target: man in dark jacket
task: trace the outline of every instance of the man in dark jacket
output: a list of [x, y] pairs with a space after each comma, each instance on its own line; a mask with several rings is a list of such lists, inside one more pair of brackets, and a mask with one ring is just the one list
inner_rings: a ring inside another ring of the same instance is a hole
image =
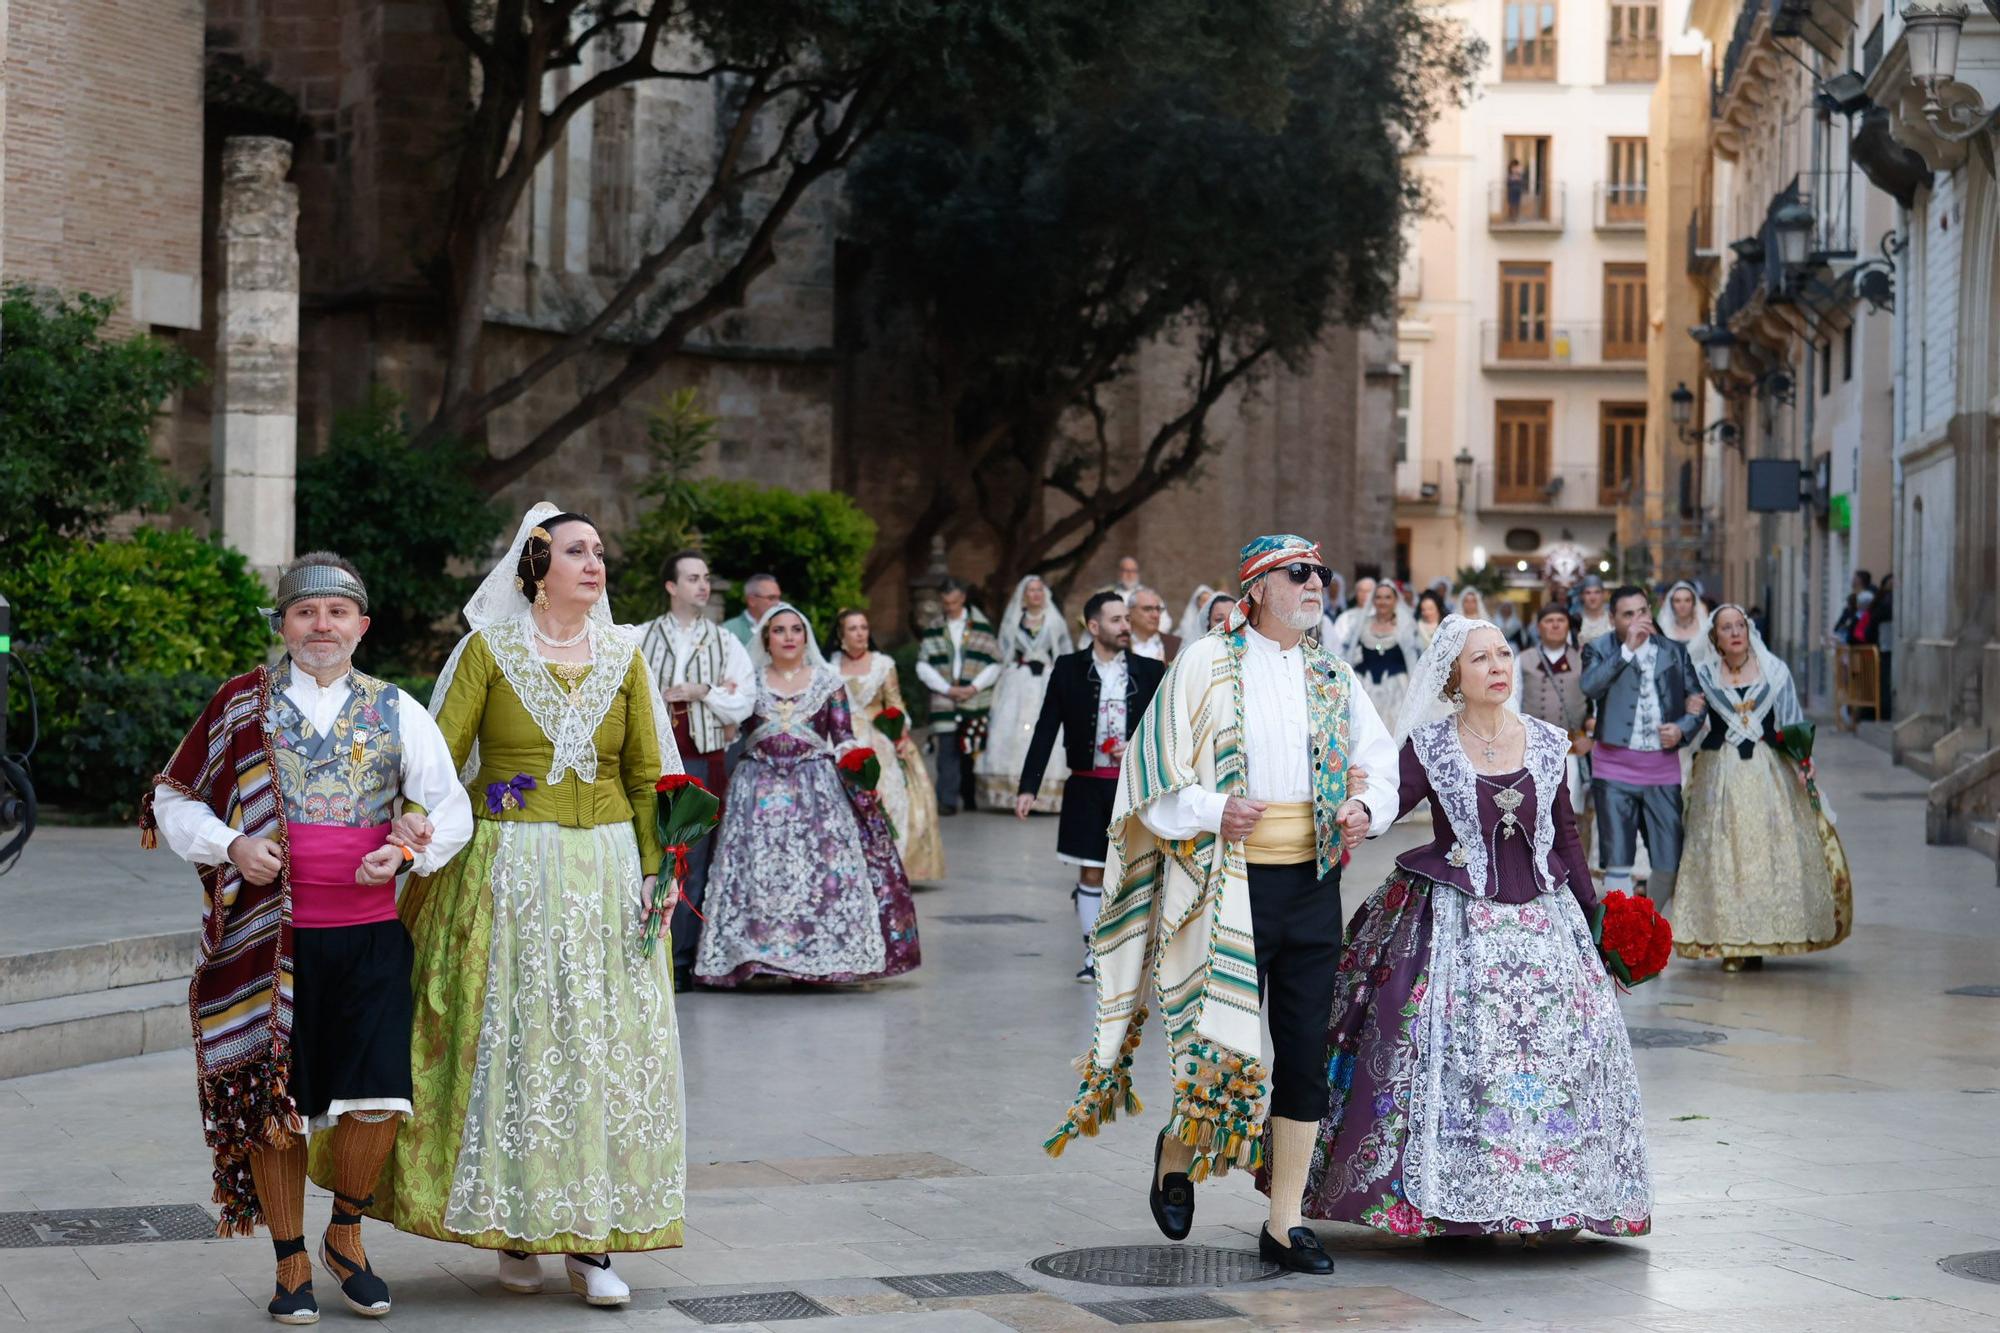
[[1165, 675], [1164, 663], [1131, 654], [1130, 614], [1126, 601], [1114, 592], [1095, 594], [1084, 607], [1090, 647], [1056, 658], [1019, 782], [1016, 815], [1025, 820], [1032, 810], [1059, 729], [1063, 734], [1070, 775], [1065, 784], [1057, 841], [1058, 858], [1079, 868], [1079, 881], [1072, 893], [1085, 943], [1085, 958], [1076, 980], [1094, 982], [1095, 970], [1089, 943], [1101, 900], [1104, 868], [1119, 773], [1131, 728], [1140, 721]]
[[1679, 749], [1691, 739], [1707, 706], [1684, 648], [1656, 630], [1644, 589], [1626, 584], [1611, 595], [1615, 631], [1584, 648], [1581, 691], [1597, 707], [1596, 743], [1592, 753], [1592, 798], [1596, 808], [1607, 889], [1631, 893], [1638, 838], [1642, 830], [1652, 868], [1647, 892], [1663, 915], [1668, 913], [1681, 850], [1683, 819]]

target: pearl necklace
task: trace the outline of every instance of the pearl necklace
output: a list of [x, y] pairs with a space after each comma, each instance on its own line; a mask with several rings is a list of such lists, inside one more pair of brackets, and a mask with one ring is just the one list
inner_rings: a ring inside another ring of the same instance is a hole
[[543, 643], [553, 648], [565, 648], [573, 646], [580, 642], [589, 634], [591, 626], [587, 616], [582, 628], [574, 635], [566, 639], [557, 639], [545, 633], [531, 611], [529, 621], [534, 636]]

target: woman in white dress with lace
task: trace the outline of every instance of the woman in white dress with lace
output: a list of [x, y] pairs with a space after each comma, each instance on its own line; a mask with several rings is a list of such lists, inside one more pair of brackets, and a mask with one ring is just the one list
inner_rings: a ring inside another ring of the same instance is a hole
[[[987, 808], [1011, 808], [1047, 686], [1048, 672], [1056, 657], [1075, 651], [1071, 633], [1043, 580], [1033, 574], [1019, 581], [999, 624], [1002, 672], [994, 691], [987, 742], [975, 765], [981, 804]], [[1045, 813], [1058, 813], [1068, 769], [1060, 753], [1053, 755], [1040, 787], [1034, 808]]]
[[[845, 609], [836, 615], [835, 628], [839, 648], [838, 667], [848, 692], [851, 725], [856, 738], [873, 746], [883, 771], [878, 789], [893, 826], [896, 844], [911, 882], [943, 880], [946, 871], [937, 798], [931, 777], [914, 740], [915, 732], [906, 708], [894, 659], [874, 649], [868, 613]], [[885, 711], [892, 708], [904, 716], [904, 734], [894, 742], [876, 724]]]

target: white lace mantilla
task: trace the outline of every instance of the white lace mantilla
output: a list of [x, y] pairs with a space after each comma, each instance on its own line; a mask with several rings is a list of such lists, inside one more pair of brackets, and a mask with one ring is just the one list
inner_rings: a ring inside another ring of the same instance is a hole
[[[498, 667], [528, 713], [550, 743], [554, 752], [545, 784], [554, 787], [571, 771], [585, 784], [597, 781], [595, 733], [619, 695], [630, 659], [637, 650], [634, 641], [616, 626], [593, 620], [588, 624], [594, 667], [572, 692], [559, 683], [546, 667], [546, 660], [534, 649], [530, 622], [525, 615], [498, 622], [484, 631], [487, 644]], [[672, 744], [670, 737], [662, 737], [662, 753]]]
[[[1425, 724], [1411, 733], [1410, 740], [1453, 831], [1455, 843], [1451, 860], [1466, 867], [1473, 895], [1482, 898], [1494, 897], [1499, 888], [1491, 873], [1487, 842], [1479, 812], [1477, 776], [1459, 741], [1454, 717]], [[1527, 734], [1523, 760], [1534, 787], [1537, 816], [1533, 833], [1533, 863], [1542, 894], [1556, 891], [1547, 866], [1555, 835], [1554, 802], [1567, 780], [1568, 734], [1561, 729], [1540, 720], [1523, 716]]]
[[1435, 893], [1429, 983], [1419, 1002], [1404, 1175], [1406, 1197], [1425, 1217], [1470, 1222], [1621, 1218], [1636, 1223], [1651, 1215], [1650, 1179], [1639, 1090], [1624, 1023], [1580, 908], [1570, 894], [1554, 894], [1516, 905]]

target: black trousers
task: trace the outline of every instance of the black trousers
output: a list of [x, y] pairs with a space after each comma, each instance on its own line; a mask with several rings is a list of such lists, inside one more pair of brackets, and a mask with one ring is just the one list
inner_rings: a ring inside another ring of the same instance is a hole
[[414, 951], [410, 936], [399, 920], [357, 926], [295, 929], [293, 933], [293, 1015], [291, 1091], [301, 1114], [309, 1118], [325, 1113], [333, 1100], [412, 1097], [410, 1042], [413, 1011], [411, 980]]
[[1331, 1015], [1343, 938], [1339, 867], [1321, 880], [1314, 860], [1291, 865], [1247, 867], [1258, 975], [1272, 1041], [1270, 1115], [1318, 1123], [1329, 1109], [1330, 1091], [1327, 1069]]

